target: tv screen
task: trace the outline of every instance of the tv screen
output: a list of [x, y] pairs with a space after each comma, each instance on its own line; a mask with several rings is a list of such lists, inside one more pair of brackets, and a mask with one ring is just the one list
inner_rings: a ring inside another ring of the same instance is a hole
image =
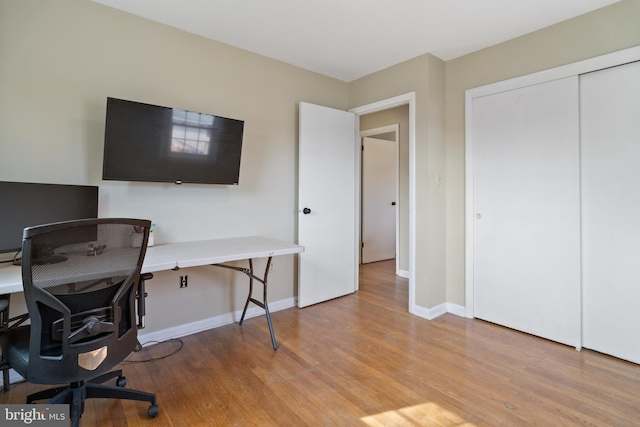
[[[89, 186], [10, 182], [0, 182], [0, 199], [2, 203], [0, 209], [0, 253], [17, 252], [22, 248], [23, 229], [32, 226], [70, 220], [90, 218], [98, 218], [98, 186]], [[93, 240], [91, 236], [86, 236], [86, 241]]]
[[162, 182], [238, 185], [239, 177], [244, 121], [174, 108], [164, 107], [108, 97], [107, 101], [103, 167], [103, 180]]

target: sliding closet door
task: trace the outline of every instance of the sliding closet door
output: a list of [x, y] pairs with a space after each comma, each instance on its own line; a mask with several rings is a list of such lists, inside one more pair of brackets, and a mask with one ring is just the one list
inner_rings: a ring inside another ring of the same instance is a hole
[[475, 317], [574, 346], [580, 347], [580, 242], [578, 77], [572, 77], [473, 99], [473, 212], [473, 251], [474, 313]]
[[583, 235], [583, 346], [640, 364], [640, 61], [581, 76], [581, 128]]

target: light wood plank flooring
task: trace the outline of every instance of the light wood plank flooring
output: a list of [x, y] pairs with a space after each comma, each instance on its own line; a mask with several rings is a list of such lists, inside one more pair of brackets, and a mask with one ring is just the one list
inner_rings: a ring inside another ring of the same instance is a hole
[[[161, 415], [148, 420], [146, 403], [97, 399], [87, 401], [81, 426], [371, 426], [635, 426], [640, 425], [640, 366], [586, 350], [582, 351], [484, 322], [447, 314], [431, 321], [407, 314], [407, 280], [394, 276], [394, 260], [362, 266], [359, 292], [305, 309], [292, 308], [272, 314], [279, 350], [272, 351], [264, 316], [248, 319], [242, 327], [234, 324], [182, 338], [184, 345], [179, 352], [167, 358], [145, 363], [123, 363], [129, 386], [157, 393]], [[45, 386], [23, 383], [0, 395], [0, 403], [22, 403], [26, 395]], [[178, 344], [163, 342], [131, 356], [131, 360], [166, 355]]]

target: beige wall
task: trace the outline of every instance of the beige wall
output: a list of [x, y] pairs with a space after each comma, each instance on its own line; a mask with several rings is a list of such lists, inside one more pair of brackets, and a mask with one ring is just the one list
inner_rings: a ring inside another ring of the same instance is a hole
[[[0, 180], [100, 185], [100, 216], [127, 216], [148, 218], [157, 223], [156, 243], [256, 234], [293, 241], [297, 219], [297, 103], [304, 101], [346, 110], [348, 106], [348, 83], [317, 74], [115, 10], [87, 0], [0, 0]], [[245, 127], [239, 186], [189, 185], [101, 181], [102, 151], [106, 100], [108, 96], [204, 112], [245, 120]], [[246, 294], [246, 277], [219, 270], [208, 275], [199, 269], [159, 273], [149, 285], [148, 331], [194, 321], [241, 308]], [[275, 258], [275, 268], [271, 275], [270, 302], [291, 298], [296, 294], [293, 256]], [[189, 288], [178, 291], [178, 275], [190, 274]], [[224, 285], [229, 281], [237, 282], [237, 287]], [[173, 307], [189, 307], [183, 311]]]
[[397, 251], [399, 269], [405, 272], [409, 272], [409, 180], [409, 109], [408, 105], [401, 106], [378, 112], [360, 116], [360, 131], [368, 130], [378, 128], [395, 124], [399, 125], [399, 195], [398, 205], [399, 225], [399, 247]]
[[416, 169], [415, 174], [415, 214], [416, 218], [415, 235], [415, 302], [418, 307], [431, 308], [446, 302], [445, 263], [445, 183], [441, 182], [438, 187], [436, 176], [445, 176], [444, 103], [444, 62], [429, 54], [426, 54], [354, 81], [349, 84], [349, 107], [354, 108], [410, 92], [415, 92], [416, 135], [415, 150]]
[[640, 44], [640, 0], [625, 0], [610, 6], [509, 41], [447, 62], [446, 67], [446, 172], [447, 191], [446, 200], [446, 239], [447, 243], [446, 262], [447, 302], [465, 305], [464, 206], [465, 189], [464, 102], [464, 93], [467, 89], [567, 64]]
[[[345, 110], [410, 92], [416, 93], [416, 231], [416, 305], [431, 308], [446, 302], [464, 305], [464, 90], [640, 44], [640, 0], [629, 0], [449, 62], [426, 54], [370, 75], [349, 84], [168, 27], [85, 0], [0, 0], [0, 180], [28, 181], [100, 185], [101, 216], [127, 215], [150, 218], [158, 224], [157, 243], [245, 234], [260, 234], [286, 240], [294, 240], [296, 227], [297, 102], [304, 101]], [[100, 181], [106, 96], [184, 108], [246, 120], [240, 185], [236, 187], [108, 182]], [[226, 271], [215, 273], [213, 284], [204, 283], [210, 272], [195, 268], [190, 274], [204, 279], [191, 281], [188, 289], [176, 293], [179, 272], [159, 273], [150, 286], [148, 327], [152, 330], [193, 321], [240, 308], [246, 281]], [[295, 296], [293, 258], [276, 259], [269, 300], [276, 301]], [[172, 320], [161, 314], [174, 306], [190, 307], [174, 313]], [[231, 279], [239, 285], [226, 286]], [[445, 177], [439, 186], [437, 176]]]
[[[430, 55], [423, 55], [349, 83], [349, 107], [353, 108], [412, 91], [416, 93], [416, 300], [418, 305], [429, 308], [445, 302], [461, 306], [465, 304], [464, 221], [464, 90], [573, 62], [640, 44], [640, 0], [624, 0], [613, 5], [541, 30], [442, 64], [438, 59]], [[439, 187], [435, 186], [436, 174], [444, 172], [444, 179]]]

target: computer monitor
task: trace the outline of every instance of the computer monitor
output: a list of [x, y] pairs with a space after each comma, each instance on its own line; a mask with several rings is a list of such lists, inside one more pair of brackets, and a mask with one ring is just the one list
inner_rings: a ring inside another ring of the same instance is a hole
[[[22, 246], [22, 237], [24, 228], [31, 226], [84, 218], [98, 218], [98, 186], [93, 186], [14, 182], [0, 182], [0, 253], [19, 252]], [[93, 236], [86, 236], [87, 240]]]

